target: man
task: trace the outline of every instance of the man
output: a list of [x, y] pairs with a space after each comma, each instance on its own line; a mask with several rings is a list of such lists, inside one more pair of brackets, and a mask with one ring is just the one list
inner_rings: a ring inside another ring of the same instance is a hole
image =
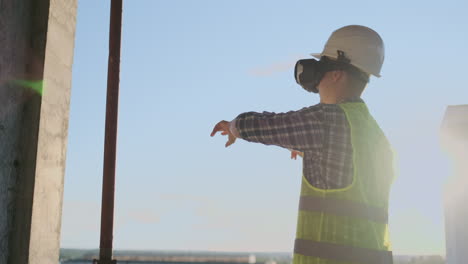
[[359, 263], [368, 264], [392, 263], [392, 256], [388, 239], [388, 203], [390, 188], [393, 178], [393, 156], [390, 145], [360, 97], [371, 75], [379, 77], [384, 58], [384, 49], [383, 42], [379, 35], [370, 28], [352, 25], [341, 28], [332, 33], [321, 54], [312, 54], [321, 61], [312, 59], [297, 61], [295, 72], [296, 81], [306, 90], [320, 94], [320, 103], [300, 110], [283, 113], [261, 113], [249, 112], [241, 114], [231, 122], [224, 121], [218, 122], [211, 133], [212, 137], [218, 132], [229, 137], [225, 147], [234, 143], [238, 137], [248, 141], [278, 146], [293, 150], [292, 158], [299, 152], [303, 155], [303, 174], [293, 264], [336, 264]]

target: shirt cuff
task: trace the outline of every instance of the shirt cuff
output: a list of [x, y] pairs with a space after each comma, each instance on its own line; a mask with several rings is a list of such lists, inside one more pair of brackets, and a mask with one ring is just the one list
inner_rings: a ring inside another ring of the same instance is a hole
[[232, 135], [234, 135], [236, 138], [240, 138], [240, 135], [236, 127], [236, 122], [237, 120], [235, 119], [231, 121], [229, 125], [229, 129]]

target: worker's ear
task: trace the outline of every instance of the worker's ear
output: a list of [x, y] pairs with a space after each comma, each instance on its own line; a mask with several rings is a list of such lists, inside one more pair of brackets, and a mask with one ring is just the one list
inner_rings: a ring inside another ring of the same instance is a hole
[[337, 82], [341, 80], [344, 76], [344, 71], [343, 71], [335, 70], [337, 71], [332, 71], [331, 74], [331, 79], [333, 82]]

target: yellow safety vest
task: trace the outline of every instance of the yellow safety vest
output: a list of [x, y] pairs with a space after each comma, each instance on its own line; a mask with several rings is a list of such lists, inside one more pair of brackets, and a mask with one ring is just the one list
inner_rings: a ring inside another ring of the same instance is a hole
[[302, 182], [293, 264], [393, 264], [388, 235], [388, 204], [390, 188], [394, 178], [393, 161], [393, 154], [390, 144], [376, 122], [370, 114], [365, 104], [360, 102], [339, 104], [344, 111], [350, 127], [353, 156], [353, 180], [350, 185], [342, 189], [320, 189], [313, 186], [303, 177]]

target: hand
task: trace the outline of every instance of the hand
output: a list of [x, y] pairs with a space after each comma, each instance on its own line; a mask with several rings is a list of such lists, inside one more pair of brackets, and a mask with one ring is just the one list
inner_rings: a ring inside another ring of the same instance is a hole
[[228, 140], [226, 144], [225, 143], [225, 147], [227, 147], [231, 145], [236, 141], [236, 137], [231, 133], [229, 128], [230, 126], [230, 122], [226, 121], [223, 120], [223, 121], [218, 122], [213, 129], [212, 134], [211, 132], [211, 137], [213, 137], [217, 132], [221, 132], [221, 135], [228, 135]]
[[298, 155], [301, 157], [303, 157], [303, 153], [299, 151], [293, 150], [291, 152], [291, 159], [292, 159], [296, 160]]

